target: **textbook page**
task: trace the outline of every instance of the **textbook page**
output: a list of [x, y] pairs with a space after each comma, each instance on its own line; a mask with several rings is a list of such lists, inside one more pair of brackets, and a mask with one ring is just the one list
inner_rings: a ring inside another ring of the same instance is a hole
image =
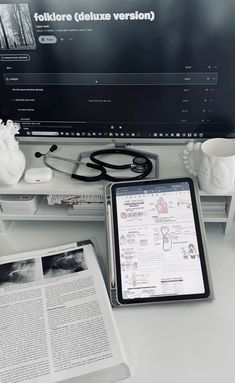
[[45, 383], [60, 382], [68, 379], [72, 382], [88, 382], [95, 377], [95, 382], [113, 382], [129, 376], [129, 370], [118, 334], [101, 272], [96, 257], [93, 245], [90, 240], [42, 250], [23, 253], [12, 256], [0, 257], [0, 383], [9, 383], [25, 382], [34, 383]]

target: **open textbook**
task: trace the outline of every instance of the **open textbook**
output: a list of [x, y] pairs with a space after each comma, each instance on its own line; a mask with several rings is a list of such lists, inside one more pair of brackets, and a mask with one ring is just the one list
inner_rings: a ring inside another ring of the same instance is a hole
[[42, 250], [18, 254], [11, 256], [0, 257], [0, 383], [37, 383], [68, 382], [113, 382], [130, 376], [129, 370], [115, 324], [102, 275], [96, 257], [93, 245], [90, 240]]

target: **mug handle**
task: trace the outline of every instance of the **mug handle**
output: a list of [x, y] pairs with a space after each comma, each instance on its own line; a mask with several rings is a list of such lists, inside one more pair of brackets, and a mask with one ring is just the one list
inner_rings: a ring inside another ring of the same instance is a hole
[[183, 164], [188, 173], [194, 176], [198, 176], [196, 175], [198, 174], [195, 168], [192, 164], [191, 160], [191, 156], [193, 153], [194, 152], [199, 152], [202, 143], [200, 142], [190, 142], [186, 144], [184, 149], [183, 150], [183, 157], [182, 155], [183, 160]]

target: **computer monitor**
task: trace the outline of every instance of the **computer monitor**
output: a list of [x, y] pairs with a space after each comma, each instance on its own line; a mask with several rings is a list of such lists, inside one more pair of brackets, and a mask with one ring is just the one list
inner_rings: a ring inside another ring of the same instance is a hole
[[54, 141], [58, 138], [99, 141], [105, 139], [136, 140], [140, 143], [162, 139], [225, 137], [235, 137], [235, 2], [231, 0], [70, 0], [63, 1], [52, 0], [2, 0], [0, 4], [0, 117], [4, 120], [11, 119], [20, 125], [20, 138], [37, 141], [45, 137]]

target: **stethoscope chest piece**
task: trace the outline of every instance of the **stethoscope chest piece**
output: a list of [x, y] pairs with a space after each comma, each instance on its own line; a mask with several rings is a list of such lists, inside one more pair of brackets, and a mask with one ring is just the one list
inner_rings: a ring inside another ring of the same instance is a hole
[[132, 171], [137, 173], [141, 173], [145, 172], [148, 168], [148, 164], [147, 163], [146, 158], [142, 157], [136, 157], [134, 158], [133, 159], [133, 164], [131, 168]]

